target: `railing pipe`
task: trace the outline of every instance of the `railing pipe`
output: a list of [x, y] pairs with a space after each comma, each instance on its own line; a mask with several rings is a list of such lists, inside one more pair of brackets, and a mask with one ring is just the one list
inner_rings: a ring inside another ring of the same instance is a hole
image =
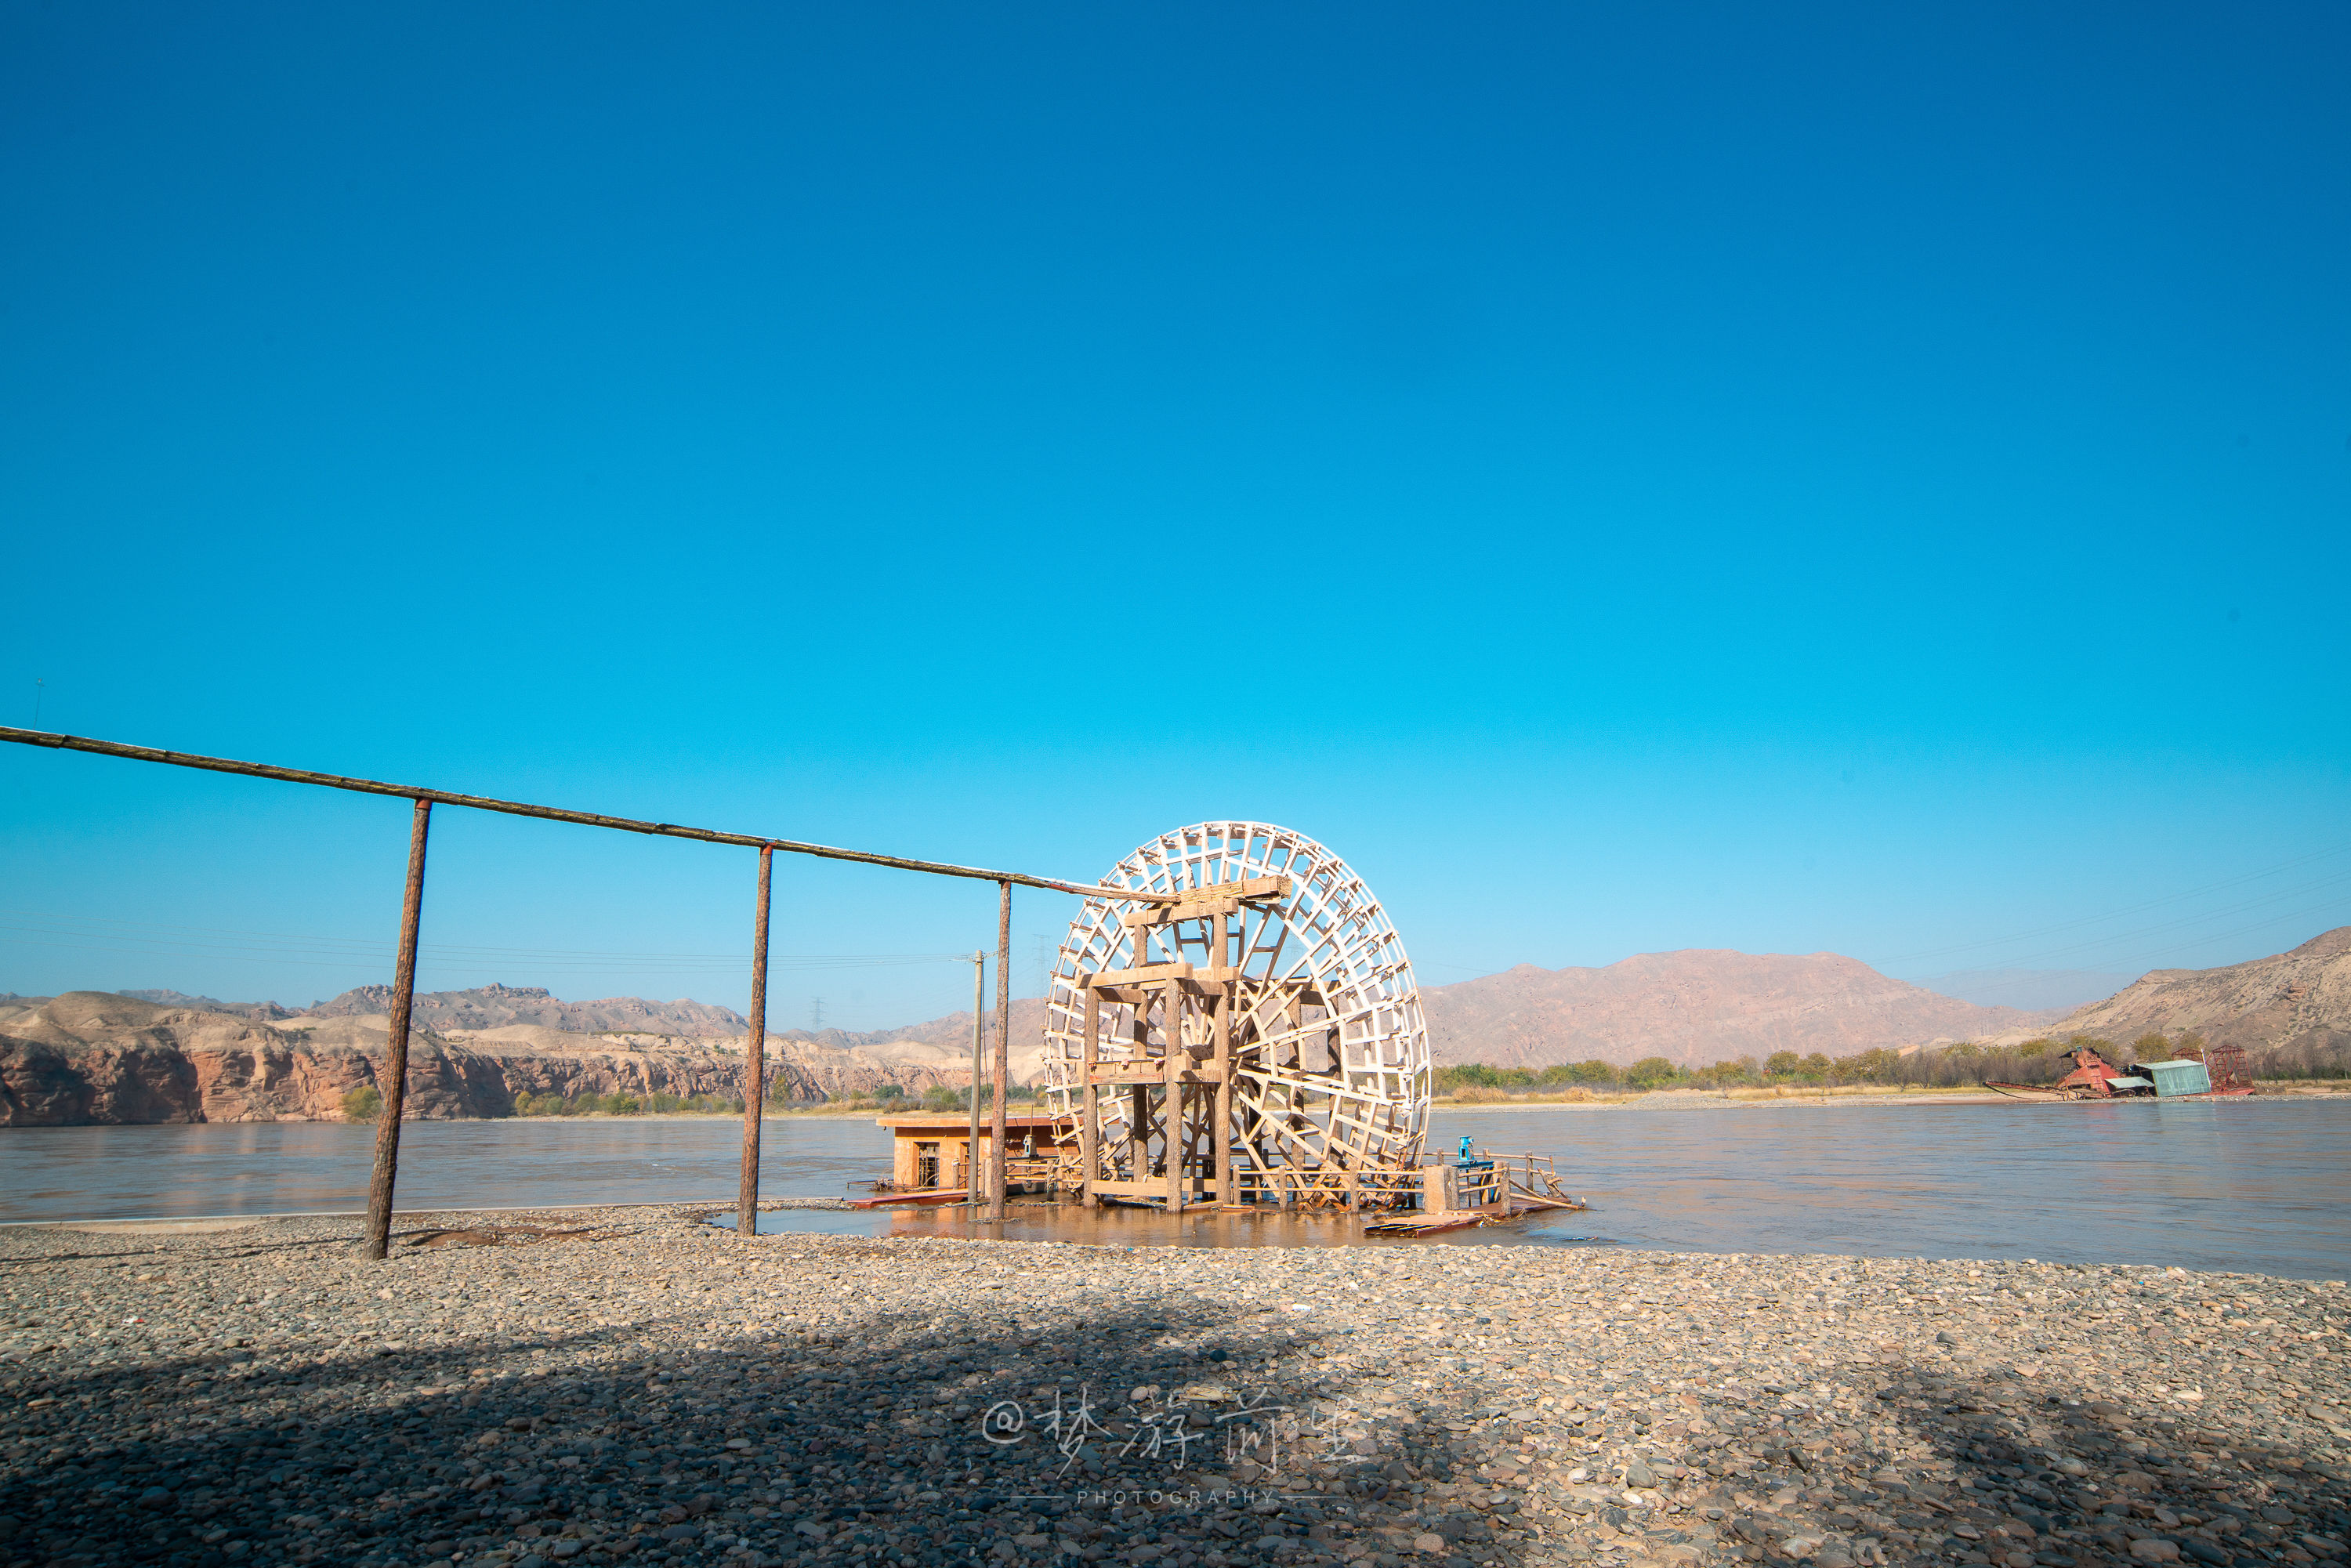
[[1019, 885], [1129, 903], [1172, 903], [1182, 894], [1088, 884], [988, 869], [875, 853], [765, 836], [720, 831], [383, 782], [362, 779], [135, 746], [61, 734], [0, 727], [0, 741], [340, 789], [646, 834], [755, 848], [948, 876]]

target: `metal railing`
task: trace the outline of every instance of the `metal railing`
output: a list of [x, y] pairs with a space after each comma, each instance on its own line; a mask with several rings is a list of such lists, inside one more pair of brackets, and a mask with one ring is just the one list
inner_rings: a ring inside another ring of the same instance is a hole
[[[987, 1198], [993, 1218], [1002, 1219], [1007, 1185], [1005, 1105], [1009, 1051], [1009, 939], [1011, 888], [1018, 885], [1129, 903], [1168, 903], [1182, 896], [841, 848], [771, 836], [704, 829], [48, 732], [0, 726], [0, 741], [411, 800], [413, 806], [399, 943], [366, 1234], [366, 1255], [381, 1260], [388, 1250], [413, 1000], [414, 969], [431, 810], [437, 804], [636, 833], [756, 849], [758, 852], [749, 1029], [745, 1068], [745, 1121], [737, 1210], [737, 1231], [752, 1234], [757, 1210], [760, 1118], [765, 1094], [764, 1034], [771, 858], [782, 852], [998, 883], [999, 889], [996, 1040], [992, 1129], [997, 1157], [990, 1161]], [[978, 981], [976, 976], [975, 1042], [979, 1028]]]

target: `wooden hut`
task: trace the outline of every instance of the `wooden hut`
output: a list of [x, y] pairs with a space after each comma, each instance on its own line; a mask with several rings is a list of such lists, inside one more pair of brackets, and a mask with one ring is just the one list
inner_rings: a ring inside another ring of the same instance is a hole
[[[970, 1167], [970, 1124], [967, 1111], [888, 1114], [877, 1117], [877, 1124], [893, 1132], [893, 1190], [903, 1192], [935, 1190], [968, 1191]], [[1008, 1114], [1007, 1124], [1008, 1180], [1015, 1186], [1054, 1182], [1056, 1173], [1065, 1163], [1074, 1166], [1078, 1145], [1074, 1133], [1065, 1137], [1056, 1131], [1056, 1118], [1049, 1113]], [[982, 1117], [978, 1152], [983, 1170], [991, 1155], [992, 1135], [987, 1116]]]

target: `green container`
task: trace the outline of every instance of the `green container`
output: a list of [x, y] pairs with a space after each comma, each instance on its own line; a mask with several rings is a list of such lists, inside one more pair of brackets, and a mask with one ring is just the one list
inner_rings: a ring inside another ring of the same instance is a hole
[[2212, 1088], [2205, 1063], [2192, 1059], [2161, 1062], [2139, 1064], [2137, 1071], [2153, 1080], [2158, 1098], [2209, 1093]]

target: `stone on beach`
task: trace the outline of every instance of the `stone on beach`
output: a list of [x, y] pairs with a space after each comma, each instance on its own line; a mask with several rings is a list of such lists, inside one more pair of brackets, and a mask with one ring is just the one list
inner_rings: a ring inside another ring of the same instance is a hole
[[[2147, 1269], [1493, 1247], [1218, 1250], [720, 1232], [690, 1210], [659, 1208], [512, 1216], [484, 1246], [402, 1247], [382, 1265], [353, 1258], [350, 1219], [274, 1219], [235, 1231], [113, 1235], [32, 1227], [0, 1234], [8, 1297], [0, 1349], [0, 1556], [30, 1563], [460, 1564], [1122, 1563], [1196, 1568], [1258, 1564], [1806, 1563], [1827, 1568], [1935, 1560], [2024, 1568], [2342, 1562], [2345, 1528], [2344, 1291], [2338, 1285]], [[411, 1239], [446, 1228], [403, 1216]]]

